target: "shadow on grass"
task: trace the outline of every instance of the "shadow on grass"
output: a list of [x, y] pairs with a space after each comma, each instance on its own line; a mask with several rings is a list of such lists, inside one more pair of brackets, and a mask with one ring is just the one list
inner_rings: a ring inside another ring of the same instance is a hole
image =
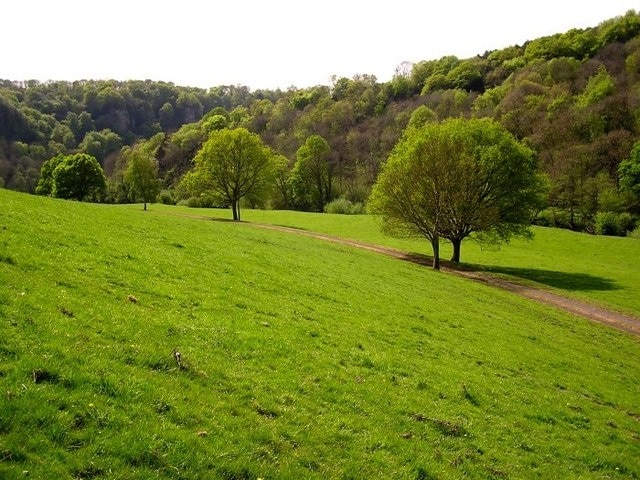
[[583, 273], [565, 272], [532, 268], [522, 268], [495, 266], [471, 265], [467, 265], [466, 268], [470, 268], [478, 271], [495, 274], [503, 274], [522, 279], [550, 286], [556, 288], [569, 291], [608, 291], [617, 290], [621, 288], [616, 282], [610, 279]]
[[[442, 267], [454, 270], [484, 272], [482, 273], [507, 275], [512, 277], [541, 284], [568, 291], [609, 291], [622, 289], [614, 280], [606, 278], [583, 273], [575, 273], [532, 268], [523, 268], [485, 265], [464, 263], [458, 264], [445, 260], [441, 260]], [[427, 266], [432, 266], [432, 257], [417, 253], [408, 253], [404, 258], [408, 261]]]

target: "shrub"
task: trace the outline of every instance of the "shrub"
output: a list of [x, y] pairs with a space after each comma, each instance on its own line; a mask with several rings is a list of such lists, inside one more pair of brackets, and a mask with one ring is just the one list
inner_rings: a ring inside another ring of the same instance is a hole
[[633, 216], [626, 212], [621, 213], [607, 212], [600, 212], [596, 215], [595, 224], [595, 233], [600, 235], [625, 236], [630, 232], [634, 231], [636, 222]]
[[186, 201], [186, 205], [191, 208], [202, 208], [202, 203], [200, 197], [191, 196], [193, 197], [189, 197]]
[[171, 191], [169, 190], [162, 190], [158, 196], [158, 202], [162, 204], [169, 205], [175, 205], [176, 201]]
[[637, 226], [633, 231], [628, 234], [628, 237], [638, 239], [640, 240], [640, 226]]
[[199, 196], [192, 196], [185, 200], [181, 200], [176, 204], [181, 206], [185, 206], [192, 208], [216, 208], [222, 206], [218, 203], [220, 203], [216, 197], [210, 194], [202, 194]]
[[599, 235], [619, 236], [621, 235], [619, 219], [618, 215], [612, 212], [597, 212], [595, 220], [595, 233]]
[[554, 213], [553, 209], [546, 209], [540, 212], [538, 212], [531, 220], [531, 224], [544, 227], [556, 227], [556, 223], [554, 217]]
[[538, 213], [532, 220], [532, 224], [540, 226], [567, 229], [572, 229], [568, 212], [564, 210], [555, 208], [548, 208]]
[[338, 214], [353, 215], [364, 214], [365, 210], [363, 204], [359, 202], [354, 203], [350, 201], [343, 197], [340, 197], [325, 205], [324, 210], [325, 213]]
[[623, 212], [618, 215], [618, 221], [620, 229], [621, 235], [626, 235], [630, 232], [634, 231], [636, 224], [635, 220], [631, 214], [627, 212]]

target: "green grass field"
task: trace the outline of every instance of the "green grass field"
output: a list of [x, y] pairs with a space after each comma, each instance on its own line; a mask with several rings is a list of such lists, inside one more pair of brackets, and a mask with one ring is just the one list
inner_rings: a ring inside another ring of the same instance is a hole
[[[636, 238], [604, 237], [556, 229], [533, 227], [534, 240], [513, 239], [511, 243], [500, 247], [483, 247], [471, 240], [462, 243], [462, 262], [469, 266], [520, 282], [540, 287], [568, 296], [590, 301], [594, 303], [640, 317], [640, 241]], [[245, 221], [288, 226], [397, 248], [404, 251], [432, 255], [430, 244], [426, 240], [414, 239], [396, 239], [383, 235], [375, 218], [365, 215], [352, 216], [306, 213], [291, 211], [245, 210], [241, 213]], [[166, 212], [178, 212], [222, 218], [230, 218], [229, 210], [214, 209], [194, 209], [156, 205], [156, 210]], [[447, 260], [451, 255], [450, 243], [443, 243], [441, 257]]]
[[[640, 474], [640, 342], [635, 337], [529, 302], [514, 295], [377, 254], [286, 233], [251, 228], [247, 225], [166, 215], [156, 204], [146, 213], [141, 208], [74, 203], [0, 191], [0, 478], [236, 479], [459, 478], [637, 478]], [[173, 357], [174, 348], [182, 353], [180, 366]]]

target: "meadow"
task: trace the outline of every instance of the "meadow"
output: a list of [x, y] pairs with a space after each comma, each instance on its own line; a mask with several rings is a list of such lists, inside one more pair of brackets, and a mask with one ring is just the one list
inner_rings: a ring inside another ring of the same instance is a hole
[[[25, 195], [0, 189], [0, 478], [237, 479], [484, 478], [638, 478], [640, 472], [640, 342], [635, 337], [463, 279], [369, 252], [288, 233], [252, 228], [248, 225], [172, 215], [171, 207], [90, 205]], [[305, 225], [301, 215], [298, 228], [326, 228], [315, 215]], [[608, 275], [624, 289], [626, 280], [614, 270]], [[561, 270], [563, 259], [548, 259], [554, 270]], [[339, 228], [358, 230], [354, 218]], [[274, 214], [273, 223], [288, 223], [286, 216]]]
[[[470, 239], [464, 241], [462, 247], [462, 262], [464, 267], [488, 272], [511, 280], [545, 289], [567, 296], [589, 301], [595, 304], [640, 317], [640, 241], [636, 238], [597, 236], [564, 230], [532, 226], [533, 236], [532, 240], [515, 238], [509, 244], [498, 246], [481, 245]], [[430, 256], [432, 252], [429, 242], [423, 239], [398, 239], [384, 235], [374, 217], [367, 215], [340, 215], [307, 213], [292, 211], [244, 210], [241, 215], [244, 221], [286, 226], [395, 248], [407, 252]], [[157, 205], [157, 211], [207, 216], [224, 219], [231, 217], [229, 211], [222, 209], [195, 209]], [[444, 241], [441, 246], [441, 258], [447, 261], [451, 256], [451, 245]]]

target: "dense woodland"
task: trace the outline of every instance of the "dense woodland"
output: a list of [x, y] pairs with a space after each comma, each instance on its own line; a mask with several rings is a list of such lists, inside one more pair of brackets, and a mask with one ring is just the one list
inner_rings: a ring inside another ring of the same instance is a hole
[[354, 203], [365, 202], [381, 167], [412, 117], [432, 122], [453, 117], [489, 117], [497, 120], [535, 151], [539, 167], [548, 180], [548, 207], [536, 221], [590, 232], [598, 212], [632, 215], [640, 214], [640, 199], [620, 178], [619, 164], [633, 157], [632, 151], [640, 139], [640, 14], [632, 11], [588, 29], [576, 29], [465, 59], [452, 56], [399, 66], [391, 82], [379, 83], [374, 76], [364, 74], [349, 78], [334, 78], [331, 85], [300, 89], [253, 91], [243, 86], [219, 86], [206, 90], [153, 81], [82, 80], [71, 82], [52, 82], [0, 80], [0, 186], [35, 193], [43, 162], [59, 154], [86, 153], [95, 157], [104, 169], [109, 187], [105, 202], [132, 201], [123, 183], [127, 147], [142, 140], [153, 144], [162, 186], [161, 201], [186, 201], [190, 194], [180, 187], [181, 178], [192, 168], [194, 157], [212, 130], [239, 126], [259, 135], [272, 149], [290, 162], [266, 206], [318, 210], [322, 204], [299, 201], [286, 177], [295, 167], [298, 150], [312, 134], [324, 138], [329, 146], [328, 190], [322, 203], [343, 197]]

